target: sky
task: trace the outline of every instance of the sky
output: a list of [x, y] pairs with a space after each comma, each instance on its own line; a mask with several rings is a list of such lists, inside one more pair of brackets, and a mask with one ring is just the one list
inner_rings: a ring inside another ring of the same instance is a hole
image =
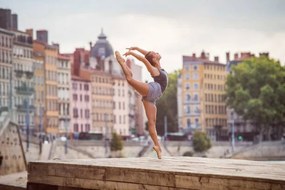
[[[202, 50], [210, 54], [210, 59], [219, 55], [221, 63], [225, 63], [225, 54], [229, 51], [233, 59], [233, 53], [249, 51], [256, 54], [263, 52], [269, 52], [271, 57], [280, 61], [284, 66], [285, 60], [285, 0], [279, 0], [158, 0], [42, 0], [0, 0], [0, 7], [11, 9], [13, 13], [18, 14], [18, 27], [20, 31], [29, 28], [36, 30], [45, 29], [49, 31], [49, 42], [59, 43], [61, 53], [71, 53], [77, 48], [83, 47], [89, 50], [89, 42], [95, 43], [102, 28], [114, 50], [124, 53], [127, 47], [136, 46], [149, 50], [159, 52], [162, 57], [161, 61], [162, 67], [171, 72], [182, 68], [182, 55], [200, 54]], [[149, 75], [144, 68], [144, 79], [149, 79]], [[142, 63], [136, 61], [138, 65]]]

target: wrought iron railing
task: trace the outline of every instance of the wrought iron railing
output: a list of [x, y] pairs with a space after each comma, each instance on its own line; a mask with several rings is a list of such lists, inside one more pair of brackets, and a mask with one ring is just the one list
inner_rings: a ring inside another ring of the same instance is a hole
[[29, 87], [25, 85], [21, 85], [23, 86], [15, 87], [16, 91], [16, 93], [26, 95], [32, 95], [34, 92], [34, 88]]
[[27, 106], [23, 104], [18, 104], [20, 105], [16, 105], [17, 111], [22, 112], [26, 112], [27, 110], [28, 109], [30, 113], [31, 112], [34, 112], [35, 108], [35, 106], [31, 105], [30, 104], [28, 108], [27, 107]]

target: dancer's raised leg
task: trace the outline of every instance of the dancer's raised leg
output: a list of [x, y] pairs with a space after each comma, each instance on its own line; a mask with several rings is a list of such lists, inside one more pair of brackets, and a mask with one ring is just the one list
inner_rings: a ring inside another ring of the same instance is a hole
[[139, 93], [143, 96], [146, 96], [148, 94], [149, 88], [148, 84], [146, 83], [141, 82], [136, 80], [132, 78], [132, 73], [129, 67], [125, 64], [125, 60], [120, 54], [117, 50], [115, 53], [117, 61], [118, 61], [121, 66], [126, 78], [126, 79], [131, 86]]

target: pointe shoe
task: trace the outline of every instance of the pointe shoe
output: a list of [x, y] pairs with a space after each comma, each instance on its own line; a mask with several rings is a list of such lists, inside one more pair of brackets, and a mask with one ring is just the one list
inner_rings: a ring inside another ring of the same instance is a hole
[[161, 159], [161, 151], [160, 147], [156, 146], [155, 147], [154, 145], [153, 150], [156, 151], [158, 159]]

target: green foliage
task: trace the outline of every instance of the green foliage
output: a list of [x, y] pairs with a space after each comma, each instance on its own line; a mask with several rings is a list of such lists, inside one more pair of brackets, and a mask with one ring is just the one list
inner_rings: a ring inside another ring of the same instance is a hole
[[121, 137], [115, 133], [114, 134], [113, 132], [112, 137], [110, 144], [111, 151], [119, 151], [123, 149], [123, 145]]
[[183, 156], [193, 157], [191, 156], [193, 156], [193, 152], [192, 151], [188, 151], [184, 153]]
[[178, 131], [177, 114], [177, 81], [179, 73], [179, 71], [174, 71], [176, 72], [170, 73], [168, 74], [169, 82], [168, 80], [168, 85], [162, 97], [158, 100], [157, 105], [157, 124], [156, 122], [157, 127], [157, 131], [159, 135], [164, 135], [164, 116], [167, 116], [168, 132], [174, 132]]
[[232, 72], [227, 76], [226, 86], [227, 104], [236, 111], [239, 115], [243, 116], [244, 119], [252, 121], [256, 126], [261, 135], [265, 131], [270, 131], [269, 128], [273, 126], [284, 124], [285, 120], [285, 99], [284, 101], [285, 93], [285, 68], [281, 66], [279, 62], [273, 60], [266, 57], [261, 57], [257, 58], [252, 58], [232, 67]]
[[194, 151], [199, 152], [203, 152], [209, 149], [210, 147], [211, 149], [211, 142], [210, 140], [204, 132], [200, 132], [198, 131], [194, 133], [193, 140], [193, 145]]

